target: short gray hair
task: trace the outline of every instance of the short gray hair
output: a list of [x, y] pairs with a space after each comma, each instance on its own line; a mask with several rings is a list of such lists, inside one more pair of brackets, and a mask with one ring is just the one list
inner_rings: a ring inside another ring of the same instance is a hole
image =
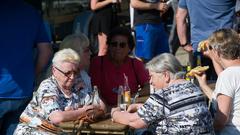
[[52, 62], [54, 66], [59, 67], [63, 62], [67, 62], [74, 63], [78, 65], [79, 65], [80, 59], [80, 58], [77, 52], [69, 48], [67, 49], [63, 49], [55, 53], [54, 58], [53, 56]]
[[146, 68], [150, 71], [154, 72], [159, 73], [166, 71], [170, 72], [170, 75], [171, 79], [175, 79], [184, 78], [185, 72], [183, 72], [183, 68], [182, 66], [175, 56], [169, 53], [163, 53], [155, 57], [150, 61], [146, 64]]
[[73, 34], [66, 36], [60, 45], [59, 49], [70, 48], [74, 50], [81, 56], [84, 51], [84, 47], [85, 48], [89, 46], [89, 42], [88, 38], [85, 34], [81, 33], [77, 34]]

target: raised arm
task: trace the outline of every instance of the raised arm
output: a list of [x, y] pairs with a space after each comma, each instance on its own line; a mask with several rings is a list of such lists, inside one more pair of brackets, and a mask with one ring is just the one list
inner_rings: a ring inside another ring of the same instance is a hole
[[99, 2], [99, 0], [91, 0], [90, 6], [91, 4], [91, 9], [94, 11], [102, 8], [111, 3], [112, 3], [113, 0], [106, 0]]
[[209, 99], [211, 100], [212, 99], [212, 95], [213, 91], [207, 84], [206, 78], [206, 74], [204, 73], [205, 74], [202, 74], [198, 75], [200, 74], [195, 74], [195, 76], [197, 79], [201, 88], [201, 89], [203, 92], [208, 98]]
[[218, 57], [217, 51], [216, 51], [213, 49], [208, 45], [207, 46], [207, 50], [203, 52], [203, 54], [211, 59], [216, 73], [217, 73], [218, 76], [224, 69], [220, 62], [219, 55]]

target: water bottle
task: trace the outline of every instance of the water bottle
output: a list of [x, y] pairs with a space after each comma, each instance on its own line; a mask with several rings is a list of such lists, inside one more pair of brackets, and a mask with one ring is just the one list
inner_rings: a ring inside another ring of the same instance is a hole
[[124, 98], [123, 87], [121, 84], [118, 89], [118, 94], [117, 99], [118, 103], [117, 101], [118, 108], [119, 106], [121, 109], [121, 104], [125, 103], [124, 102]]

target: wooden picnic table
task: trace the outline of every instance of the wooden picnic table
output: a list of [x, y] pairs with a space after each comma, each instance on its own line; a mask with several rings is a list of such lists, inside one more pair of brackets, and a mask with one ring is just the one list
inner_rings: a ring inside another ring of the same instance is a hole
[[118, 123], [113, 122], [110, 117], [105, 119], [101, 120], [91, 124], [84, 123], [83, 126], [79, 127], [78, 126], [77, 124], [73, 124], [76, 122], [69, 122], [61, 123], [60, 126], [63, 130], [65, 132], [70, 133], [74, 133], [78, 135], [82, 133], [89, 134], [107, 134], [120, 135], [124, 135], [128, 134], [129, 130], [130, 130], [129, 126]]

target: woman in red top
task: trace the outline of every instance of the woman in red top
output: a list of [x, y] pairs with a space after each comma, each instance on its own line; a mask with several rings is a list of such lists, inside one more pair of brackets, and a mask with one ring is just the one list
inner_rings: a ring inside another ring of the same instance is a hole
[[117, 95], [116, 91], [120, 85], [124, 85], [124, 73], [128, 78], [128, 83], [131, 90], [132, 95], [137, 92], [139, 85], [142, 89], [139, 95], [145, 95], [149, 94], [149, 77], [148, 72], [145, 68], [142, 62], [134, 58], [129, 57], [129, 55], [132, 51], [134, 47], [134, 43], [133, 38], [129, 29], [121, 27], [119, 27], [112, 30], [108, 35], [107, 39], [108, 51], [105, 56], [98, 56], [92, 59], [90, 66], [90, 74], [92, 81], [92, 85], [97, 85], [100, 91], [101, 95], [105, 101], [108, 106], [113, 106], [117, 104]]

